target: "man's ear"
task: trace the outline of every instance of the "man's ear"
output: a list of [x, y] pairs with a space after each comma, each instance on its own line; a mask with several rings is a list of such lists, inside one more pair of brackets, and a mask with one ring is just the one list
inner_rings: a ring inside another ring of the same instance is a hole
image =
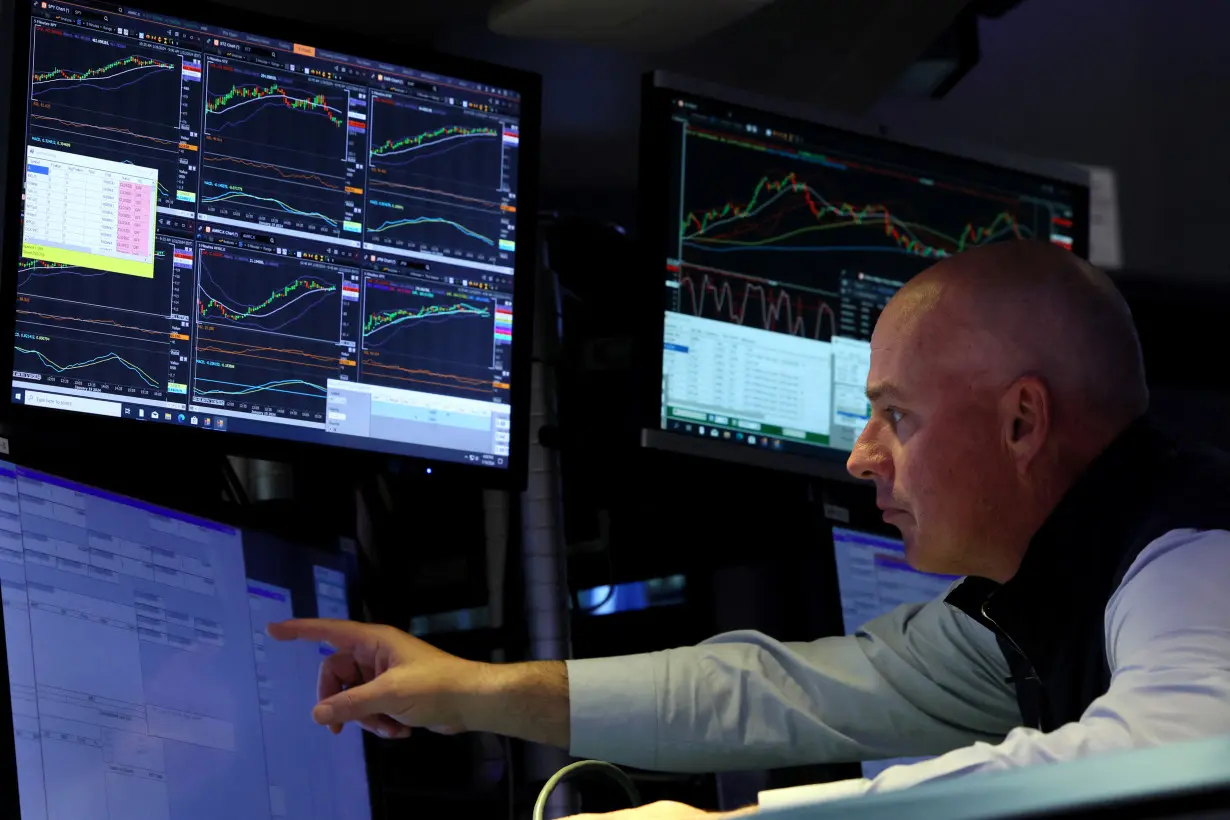
[[1006, 390], [1001, 401], [1002, 436], [1005, 447], [1013, 456], [1019, 470], [1024, 471], [1042, 450], [1049, 436], [1052, 418], [1051, 396], [1047, 385], [1040, 378], [1031, 375], [1019, 378]]

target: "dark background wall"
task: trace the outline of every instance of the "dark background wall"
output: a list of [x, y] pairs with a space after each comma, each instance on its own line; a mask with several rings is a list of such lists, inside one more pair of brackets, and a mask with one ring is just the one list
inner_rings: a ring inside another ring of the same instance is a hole
[[981, 27], [982, 61], [943, 101], [883, 100], [871, 114], [898, 129], [945, 130], [973, 141], [1023, 153], [1113, 167], [1118, 172], [1125, 267], [1188, 280], [1230, 281], [1230, 259], [1225, 252], [1224, 227], [1230, 219], [1230, 198], [1225, 194], [1230, 175], [1230, 60], [1226, 59], [1227, 32], [1230, 28], [1230, 4], [1219, 0], [1028, 0], [999, 20], [984, 20]]
[[[1168, 277], [1208, 281], [1230, 279], [1230, 261], [1224, 252], [1221, 227], [1229, 222], [1230, 140], [1230, 60], [1225, 59], [1226, 31], [1230, 30], [1230, 4], [1219, 0], [1028, 0], [1000, 19], [981, 21], [982, 62], [943, 100], [885, 98], [866, 114], [904, 134], [947, 135], [1024, 154], [1113, 167], [1118, 174], [1125, 267]], [[440, 48], [538, 71], [544, 75], [544, 204], [580, 208], [593, 215], [631, 223], [635, 180], [638, 77], [654, 65], [651, 57], [554, 42], [511, 41], [480, 30], [466, 30], [438, 40]]]

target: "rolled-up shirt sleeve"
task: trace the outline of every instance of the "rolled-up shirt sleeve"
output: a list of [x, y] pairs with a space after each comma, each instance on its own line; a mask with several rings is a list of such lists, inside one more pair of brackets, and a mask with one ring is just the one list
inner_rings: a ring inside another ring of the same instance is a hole
[[782, 643], [756, 632], [729, 632], [697, 646], [624, 657], [568, 662], [571, 714], [571, 754], [643, 768], [685, 772], [737, 770], [939, 753], [971, 743], [997, 741], [1021, 721], [1005, 662], [992, 634], [980, 625], [938, 601], [902, 607], [865, 625], [857, 634], [802, 643]]
[[[1092, 702], [1080, 719], [1047, 734], [1025, 727], [1015, 729], [999, 744], [976, 743], [922, 763], [891, 767], [871, 781], [851, 781], [840, 796], [893, 790], [967, 775], [1077, 759], [1096, 754], [1230, 734], [1230, 570], [1230, 531], [1175, 530], [1151, 543], [1136, 559], [1108, 604], [1105, 615], [1106, 645], [1112, 676], [1107, 693]], [[808, 801], [807, 786], [788, 794], [791, 805]], [[833, 794], [827, 784], [818, 784], [813, 795], [819, 801]], [[767, 805], [777, 798], [766, 791]]]

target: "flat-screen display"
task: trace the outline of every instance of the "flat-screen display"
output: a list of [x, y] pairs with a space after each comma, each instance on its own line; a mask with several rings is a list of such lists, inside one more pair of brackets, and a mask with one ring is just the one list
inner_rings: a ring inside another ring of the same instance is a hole
[[271, 31], [245, 32], [243, 14], [224, 27], [123, 4], [25, 1], [29, 60], [17, 98], [25, 97], [24, 117], [14, 122], [13, 150], [22, 152], [23, 202], [9, 217], [20, 238], [2, 269], [16, 280], [11, 401], [29, 407], [472, 464], [506, 470], [510, 460], [514, 271], [526, 250], [517, 248], [519, 193], [521, 189], [523, 90], [415, 67], [412, 49], [402, 66], [329, 50]]
[[[851, 635], [864, 624], [904, 604], [922, 603], [943, 596], [956, 577], [922, 573], [911, 568], [905, 559], [904, 544], [899, 540], [864, 532], [835, 527], [832, 531], [844, 631]], [[917, 761], [925, 758], [913, 758], [863, 762], [863, 777], [873, 778], [889, 766]]]
[[345, 554], [322, 553], [0, 461], [0, 587], [22, 820], [217, 820], [268, 820], [283, 817], [311, 820], [369, 820], [371, 807], [360, 729], [348, 726], [338, 738], [311, 722], [318, 665], [329, 649], [316, 643], [277, 643], [265, 637], [266, 624], [292, 617], [349, 618]]
[[659, 428], [674, 435], [723, 443], [704, 452], [734, 458], [753, 449], [769, 453], [840, 460], [850, 449], [870, 417], [865, 391], [872, 330], [884, 305], [903, 283], [932, 264], [968, 248], [1019, 238], [1043, 239], [1084, 255], [1087, 242], [1089, 188], [1085, 183], [919, 147], [873, 135], [784, 116], [666, 87], [648, 89], [644, 113], [647, 174], [645, 180], [646, 238], [663, 275], [660, 293], [662, 338]]

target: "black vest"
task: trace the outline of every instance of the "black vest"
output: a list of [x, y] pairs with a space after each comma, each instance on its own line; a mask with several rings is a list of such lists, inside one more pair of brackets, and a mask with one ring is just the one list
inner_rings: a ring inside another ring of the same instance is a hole
[[1151, 542], [1173, 529], [1230, 529], [1230, 455], [1210, 448], [1180, 446], [1142, 419], [1128, 428], [1087, 468], [1032, 539], [1016, 576], [1002, 585], [984, 578], [968, 577], [949, 594], [945, 601], [994, 631], [1010, 666], [1024, 725], [1048, 732], [1079, 719], [1090, 703], [1108, 690], [1110, 678], [1105, 641], [1104, 610], [1135, 558]]

